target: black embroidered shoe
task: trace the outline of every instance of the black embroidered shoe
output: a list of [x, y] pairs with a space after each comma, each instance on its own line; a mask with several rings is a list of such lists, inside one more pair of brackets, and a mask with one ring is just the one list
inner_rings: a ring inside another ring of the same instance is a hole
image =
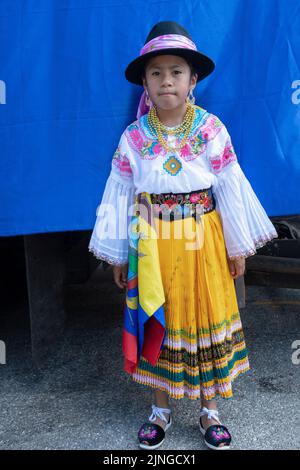
[[[226, 450], [230, 449], [231, 436], [226, 426], [222, 425], [218, 417], [218, 410], [208, 409], [204, 407], [200, 410], [200, 421], [199, 425], [201, 433], [204, 435], [204, 439], [205, 443], [210, 449], [217, 450]], [[213, 419], [219, 423], [219, 425], [211, 425], [205, 430], [202, 425], [201, 417], [207, 414], [209, 419]], [[219, 445], [224, 443], [225, 445]]]
[[[140, 429], [138, 433], [139, 444], [140, 448], [145, 449], [156, 449], [161, 446], [165, 439], [165, 433], [172, 423], [172, 419], [170, 414], [168, 421], [163, 413], [171, 413], [171, 409], [162, 408], [152, 405], [152, 413], [149, 418], [149, 422], [144, 423]], [[154, 423], [157, 417], [166, 423], [164, 430], [160, 425]]]

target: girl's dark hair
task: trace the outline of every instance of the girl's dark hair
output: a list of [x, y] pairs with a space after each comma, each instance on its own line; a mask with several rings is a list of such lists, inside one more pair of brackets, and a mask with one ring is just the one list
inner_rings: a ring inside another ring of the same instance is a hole
[[188, 61], [187, 62], [190, 68], [191, 72], [191, 76], [192, 76], [196, 74], [196, 71], [193, 65], [193, 64]]

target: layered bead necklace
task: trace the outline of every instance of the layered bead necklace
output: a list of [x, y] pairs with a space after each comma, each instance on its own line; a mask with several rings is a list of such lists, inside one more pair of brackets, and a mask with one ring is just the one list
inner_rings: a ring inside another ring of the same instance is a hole
[[[151, 108], [148, 114], [148, 124], [152, 132], [157, 135], [157, 138], [160, 144], [168, 151], [180, 150], [186, 143], [188, 137], [192, 128], [193, 123], [195, 116], [195, 109], [193, 105], [187, 102], [187, 109], [185, 114], [184, 119], [180, 126], [175, 129], [168, 129], [160, 120], [157, 114], [155, 106]], [[181, 140], [179, 145], [175, 147], [169, 146], [166, 140], [164, 139], [163, 134], [164, 133], [168, 135], [178, 135], [182, 133], [184, 131], [184, 135]]]

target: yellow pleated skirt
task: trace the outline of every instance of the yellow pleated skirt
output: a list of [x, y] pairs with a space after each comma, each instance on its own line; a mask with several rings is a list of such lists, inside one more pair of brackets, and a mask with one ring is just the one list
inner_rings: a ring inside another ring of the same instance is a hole
[[165, 298], [166, 337], [157, 364], [153, 367], [143, 356], [132, 377], [135, 382], [167, 392], [170, 397], [177, 399], [185, 397], [194, 400], [202, 397], [209, 401], [218, 395], [224, 398], [233, 397], [232, 383], [240, 374], [250, 369], [247, 351], [237, 301], [234, 282], [229, 270], [221, 221], [218, 213], [215, 209], [202, 215], [199, 222], [192, 217], [171, 221], [155, 218], [160, 265]]

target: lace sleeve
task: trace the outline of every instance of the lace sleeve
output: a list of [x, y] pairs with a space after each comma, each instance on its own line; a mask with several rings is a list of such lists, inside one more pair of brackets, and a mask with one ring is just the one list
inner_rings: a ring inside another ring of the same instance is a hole
[[211, 169], [217, 177], [217, 183], [213, 186], [213, 191], [216, 201], [216, 209], [221, 217], [227, 253], [229, 259], [234, 259], [242, 257], [248, 257], [255, 254], [257, 249], [263, 246], [272, 239], [279, 236], [257, 197], [250, 183], [243, 172], [239, 164], [229, 135], [224, 125], [222, 129], [217, 135], [208, 148], [208, 157]]
[[105, 187], [101, 202], [97, 208], [96, 215], [96, 220], [88, 248], [91, 253], [98, 259], [103, 260], [112, 265], [120, 265], [128, 263], [128, 228], [131, 216], [130, 207], [134, 202], [135, 194], [135, 190], [130, 162], [128, 156], [129, 149], [126, 143], [126, 138], [123, 134], [118, 147], [112, 159], [111, 171]]

